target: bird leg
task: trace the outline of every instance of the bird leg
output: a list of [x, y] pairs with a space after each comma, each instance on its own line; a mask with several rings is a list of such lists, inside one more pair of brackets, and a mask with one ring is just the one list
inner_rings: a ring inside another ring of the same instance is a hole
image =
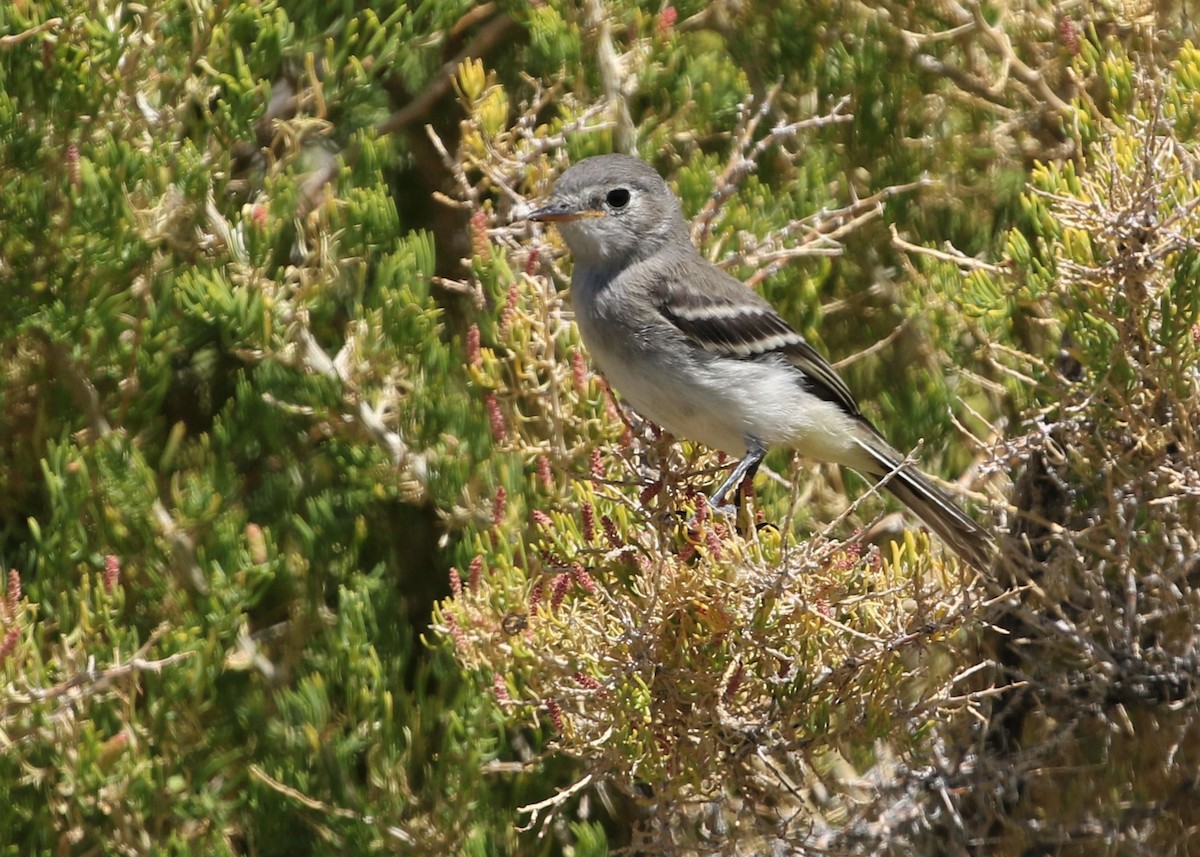
[[[739, 487], [744, 479], [752, 480], [766, 453], [766, 449], [761, 442], [754, 438], [746, 438], [747, 453], [734, 469], [727, 479], [708, 500], [709, 506], [715, 510], [722, 509], [725, 498], [729, 491]], [[737, 503], [735, 498], [735, 508]]]

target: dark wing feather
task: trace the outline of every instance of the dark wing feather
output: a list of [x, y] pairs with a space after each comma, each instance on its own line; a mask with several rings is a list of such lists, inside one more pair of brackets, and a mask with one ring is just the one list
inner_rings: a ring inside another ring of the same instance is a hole
[[840, 405], [851, 415], [861, 417], [861, 411], [851, 392], [826, 359], [785, 321], [766, 301], [733, 278], [719, 281], [722, 288], [703, 293], [678, 287], [668, 289], [659, 306], [660, 312], [692, 342], [707, 351], [731, 357], [753, 360], [775, 355], [783, 357], [803, 373], [803, 382], [814, 395]]

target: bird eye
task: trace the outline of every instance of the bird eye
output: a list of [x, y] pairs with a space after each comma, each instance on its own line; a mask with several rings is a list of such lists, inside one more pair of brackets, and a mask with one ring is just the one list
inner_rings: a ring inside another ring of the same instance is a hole
[[612, 207], [619, 209], [624, 207], [630, 202], [630, 191], [625, 188], [617, 188], [608, 192], [605, 199], [607, 204]]

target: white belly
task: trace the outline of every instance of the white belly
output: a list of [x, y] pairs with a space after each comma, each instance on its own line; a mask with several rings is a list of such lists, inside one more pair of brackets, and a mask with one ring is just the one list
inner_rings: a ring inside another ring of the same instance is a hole
[[636, 411], [678, 437], [689, 439], [738, 457], [746, 453], [748, 436], [768, 446], [789, 446], [814, 459], [855, 466], [863, 454], [852, 438], [861, 427], [838, 406], [805, 392], [792, 366], [781, 362], [720, 358], [690, 349], [671, 357], [679, 369], [670, 369], [660, 350], [632, 349], [619, 356], [595, 337], [590, 349], [595, 361], [612, 386]]

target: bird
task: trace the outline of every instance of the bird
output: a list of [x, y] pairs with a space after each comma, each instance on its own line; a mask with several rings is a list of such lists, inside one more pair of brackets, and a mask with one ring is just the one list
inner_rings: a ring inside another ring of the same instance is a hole
[[568, 167], [556, 180], [549, 195], [526, 219], [558, 227], [573, 260], [569, 294], [582, 344], [611, 387], [640, 414], [674, 436], [691, 440], [741, 459], [708, 502], [722, 508], [728, 492], [754, 476], [769, 448], [788, 447], [811, 459], [842, 465], [882, 484], [963, 559], [981, 571], [988, 569], [995, 550], [992, 536], [884, 438], [863, 413], [853, 394], [824, 356], [789, 324], [764, 297], [703, 257], [693, 243], [678, 198], [655, 168], [638, 158], [620, 153], [585, 158]]

